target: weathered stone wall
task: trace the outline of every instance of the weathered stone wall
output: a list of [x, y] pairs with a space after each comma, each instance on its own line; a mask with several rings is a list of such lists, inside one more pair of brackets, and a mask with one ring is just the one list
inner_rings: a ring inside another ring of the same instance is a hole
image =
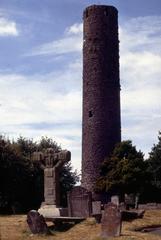
[[115, 144], [121, 140], [120, 107], [120, 93], [119, 70], [119, 52], [118, 29], [118, 13], [116, 8], [111, 6], [94, 5], [86, 8], [83, 15], [84, 25], [83, 52], [83, 122], [82, 145], [82, 186], [86, 188], [87, 190], [92, 191], [96, 180], [99, 175], [100, 164], [104, 159], [104, 158], [110, 154], [113, 149]]

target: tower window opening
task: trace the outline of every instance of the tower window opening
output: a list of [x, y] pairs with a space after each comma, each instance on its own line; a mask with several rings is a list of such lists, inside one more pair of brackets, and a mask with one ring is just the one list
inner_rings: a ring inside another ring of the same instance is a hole
[[91, 111], [89, 111], [89, 117], [90, 119], [93, 115], [93, 112]]
[[88, 11], [86, 11], [86, 15], [85, 13], [86, 19], [88, 16]]
[[98, 38], [94, 38], [93, 41], [96, 42], [97, 42]]
[[104, 12], [105, 17], [106, 16], [108, 16], [108, 13], [106, 9]]

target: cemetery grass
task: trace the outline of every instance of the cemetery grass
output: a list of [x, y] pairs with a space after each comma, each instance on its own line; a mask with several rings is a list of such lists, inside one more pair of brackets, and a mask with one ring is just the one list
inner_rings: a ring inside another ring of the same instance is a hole
[[[1, 216], [0, 217], [0, 240], [27, 240], [31, 239], [36, 240], [43, 240], [41, 239], [48, 240], [102, 240], [100, 236], [100, 224], [96, 224], [93, 219], [89, 219], [79, 224], [73, 226], [67, 230], [67, 228], [61, 229], [61, 231], [55, 231], [53, 227], [52, 228], [52, 223], [48, 223], [51, 233], [50, 235], [33, 235], [30, 231], [26, 223], [26, 217], [27, 216], [23, 215]], [[121, 240], [161, 240], [161, 236], [158, 236], [151, 233], [144, 233], [133, 231], [136, 229], [142, 227], [154, 225], [161, 224], [161, 210], [150, 210], [146, 211], [143, 219], [138, 219], [131, 222], [123, 222], [122, 229], [122, 236], [115, 238], [110, 239]]]

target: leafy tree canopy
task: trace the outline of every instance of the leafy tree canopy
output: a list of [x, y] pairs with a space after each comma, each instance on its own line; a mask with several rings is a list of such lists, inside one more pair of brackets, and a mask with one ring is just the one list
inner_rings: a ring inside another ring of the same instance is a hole
[[[15, 141], [13, 140], [12, 142], [6, 139], [2, 136], [0, 136], [0, 210], [9, 211], [14, 211], [15, 205], [21, 206], [22, 211], [28, 211], [29, 209], [38, 208], [43, 200], [44, 192], [44, 188], [43, 184], [44, 176], [43, 169], [40, 162], [32, 160], [32, 155], [34, 151], [45, 151], [46, 148], [52, 147], [57, 152], [61, 151], [61, 147], [57, 145], [57, 143], [50, 138], [46, 137], [42, 137], [39, 142], [35, 142], [31, 139], [27, 139], [21, 136]], [[62, 169], [60, 177], [61, 193], [61, 202], [65, 207], [66, 203], [66, 192], [71, 189], [74, 184], [78, 181], [78, 175], [76, 171], [72, 172], [71, 164], [69, 161]]]
[[117, 193], [136, 193], [140, 192], [147, 177], [145, 173], [146, 173], [147, 165], [143, 158], [143, 154], [141, 151], [137, 151], [135, 146], [133, 146], [131, 141], [129, 139], [128, 141], [124, 141], [116, 145], [116, 146], [110, 158], [106, 158], [101, 167], [101, 176], [98, 180], [96, 184], [96, 190], [99, 191], [107, 191]]
[[152, 176], [152, 184], [161, 189], [161, 132], [159, 132], [158, 139], [158, 143], [153, 145], [151, 152], [149, 154], [148, 164], [149, 166], [149, 171], [151, 172]]

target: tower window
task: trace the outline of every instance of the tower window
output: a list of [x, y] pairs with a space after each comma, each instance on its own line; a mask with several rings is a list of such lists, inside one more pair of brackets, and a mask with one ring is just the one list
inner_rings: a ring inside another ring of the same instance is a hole
[[91, 111], [89, 111], [89, 117], [90, 119], [93, 115], [93, 112]]
[[106, 16], [108, 16], [108, 13], [106, 9], [104, 12], [105, 17]]
[[88, 16], [88, 12], [87, 10], [85, 16], [86, 14], [86, 19]]

